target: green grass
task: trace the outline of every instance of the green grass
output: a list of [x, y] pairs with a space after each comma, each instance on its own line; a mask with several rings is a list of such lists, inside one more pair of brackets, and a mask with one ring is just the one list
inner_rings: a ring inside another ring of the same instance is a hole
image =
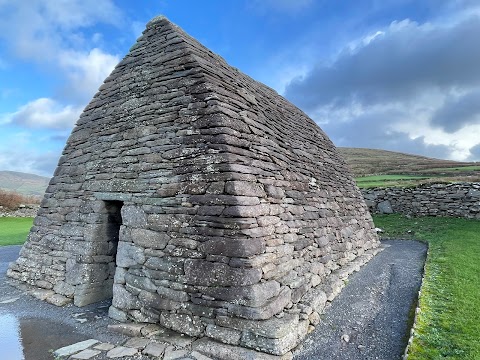
[[2, 217], [0, 220], [0, 246], [11, 245], [20, 245], [25, 242], [30, 229], [33, 223], [33, 218], [24, 218], [6, 217]]
[[421, 311], [418, 317], [416, 331], [410, 351], [409, 360], [450, 359], [480, 359], [480, 221], [454, 218], [426, 217], [409, 219], [400, 215], [375, 215], [374, 219], [375, 225], [385, 231], [384, 236], [391, 238], [412, 238], [429, 242], [429, 253], [426, 264], [421, 296], [419, 302]]
[[409, 175], [375, 175], [369, 176], [359, 177], [355, 178], [357, 185], [361, 188], [377, 187], [398, 186], [406, 186], [412, 184], [412, 180], [416, 182], [425, 179], [430, 178], [425, 176]]

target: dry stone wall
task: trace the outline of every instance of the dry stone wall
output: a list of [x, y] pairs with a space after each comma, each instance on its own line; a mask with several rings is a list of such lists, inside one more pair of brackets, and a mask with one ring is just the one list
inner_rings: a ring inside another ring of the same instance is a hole
[[21, 204], [18, 208], [14, 210], [8, 209], [2, 206], [0, 206], [0, 217], [35, 217], [38, 211], [39, 207], [38, 205], [34, 204], [25, 204], [27, 205]]
[[411, 188], [379, 188], [363, 190], [362, 192], [369, 209], [373, 213], [398, 213], [415, 216], [438, 216], [461, 217], [475, 219], [480, 219], [480, 183], [457, 183], [453, 184], [437, 184], [427, 185]]
[[156, 18], [150, 22], [140, 39], [107, 79], [81, 116], [69, 139], [54, 176], [49, 185], [34, 226], [17, 262], [11, 265], [8, 275], [18, 280], [53, 291], [80, 306], [113, 296], [109, 315], [117, 320], [155, 323], [191, 336], [206, 336], [225, 343], [247, 347], [274, 354], [283, 354], [298, 344], [311, 326], [317, 324], [325, 303], [339, 293], [346, 277], [374, 255], [379, 244], [370, 215], [359, 191], [333, 144], [311, 119], [272, 90], [236, 70], [164, 18]]

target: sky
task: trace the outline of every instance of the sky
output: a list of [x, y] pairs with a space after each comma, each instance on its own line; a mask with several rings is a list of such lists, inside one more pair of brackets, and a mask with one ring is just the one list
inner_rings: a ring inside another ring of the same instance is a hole
[[475, 0], [138, 0], [0, 0], [0, 154], [0, 170], [20, 171], [47, 176], [52, 175], [68, 137], [83, 109], [115, 66], [128, 52], [151, 18], [163, 14], [233, 66], [257, 80], [273, 88], [313, 118], [337, 146], [376, 148], [461, 161], [480, 161], [480, 2]]

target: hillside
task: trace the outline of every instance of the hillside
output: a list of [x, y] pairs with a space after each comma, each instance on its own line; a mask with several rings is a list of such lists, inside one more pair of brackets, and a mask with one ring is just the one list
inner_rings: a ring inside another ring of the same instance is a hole
[[[442, 182], [465, 181], [480, 181], [480, 162], [460, 162], [430, 158], [421, 156], [383, 150], [372, 149], [337, 147], [352, 171], [360, 187], [385, 186], [398, 186], [413, 185], [423, 182], [429, 182], [438, 181]], [[49, 178], [31, 174], [9, 171], [0, 171], [0, 189], [17, 192], [24, 195], [31, 195], [42, 196], [48, 185]]]
[[0, 171], [0, 189], [16, 192], [20, 194], [27, 195], [43, 196], [44, 192], [48, 185], [50, 179], [46, 177], [26, 173], [9, 171]]
[[357, 182], [360, 187], [384, 186], [397, 186], [414, 185], [419, 183], [432, 182], [475, 181], [480, 181], [480, 163], [470, 162], [460, 162], [430, 158], [422, 156], [408, 154], [382, 150], [358, 148], [351, 148], [339, 147], [338, 150], [343, 156], [356, 178]]

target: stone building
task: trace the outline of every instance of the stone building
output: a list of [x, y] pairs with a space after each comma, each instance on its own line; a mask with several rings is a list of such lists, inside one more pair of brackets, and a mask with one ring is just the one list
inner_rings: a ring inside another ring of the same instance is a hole
[[117, 320], [153, 323], [196, 337], [206, 336], [222, 342], [255, 349], [274, 354], [282, 354], [295, 347], [306, 334], [311, 324], [315, 325], [326, 302], [337, 294], [345, 278], [373, 256], [379, 243], [365, 203], [350, 174], [331, 141], [310, 118], [271, 89], [239, 72], [162, 16], [149, 22], [143, 34], [106, 80], [80, 117], [67, 143], [21, 255], [9, 268], [8, 275], [16, 280], [51, 291], [47, 301], [58, 303], [73, 300], [74, 305], [81, 306], [114, 296], [109, 315]]

